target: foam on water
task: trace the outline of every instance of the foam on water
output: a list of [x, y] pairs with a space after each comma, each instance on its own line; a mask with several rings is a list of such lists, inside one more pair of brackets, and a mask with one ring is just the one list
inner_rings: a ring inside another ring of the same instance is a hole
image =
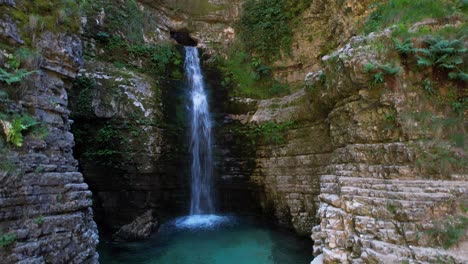
[[175, 224], [177, 228], [187, 228], [192, 229], [209, 228], [213, 228], [229, 222], [233, 220], [232, 218], [227, 216], [213, 215], [189, 215], [191, 216], [187, 216], [179, 218], [175, 220]]

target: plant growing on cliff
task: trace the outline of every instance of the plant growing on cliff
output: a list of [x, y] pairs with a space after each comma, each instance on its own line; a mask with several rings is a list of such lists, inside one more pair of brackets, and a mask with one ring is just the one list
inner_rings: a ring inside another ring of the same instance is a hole
[[450, 71], [448, 75], [450, 79], [455, 79], [464, 81], [468, 80], [468, 74], [464, 73], [460, 67], [465, 63], [463, 57], [467, 50], [464, 46], [462, 41], [457, 39], [453, 40], [443, 39], [439, 37], [433, 37], [431, 36], [426, 38], [424, 42], [427, 46], [426, 48], [420, 48], [416, 49], [417, 64], [424, 67], [434, 67], [437, 69], [441, 69]]
[[37, 120], [32, 117], [28, 115], [24, 115], [20, 116], [16, 116], [9, 120], [4, 116], [0, 116], [0, 122], [2, 126], [6, 141], [12, 144], [17, 147], [21, 147], [23, 143], [23, 132], [28, 130], [32, 127], [36, 126], [40, 124]]
[[414, 45], [411, 38], [408, 38], [403, 41], [397, 38], [394, 38], [393, 40], [395, 48], [399, 54], [403, 56], [407, 56], [414, 52]]
[[83, 117], [81, 118], [91, 117], [94, 113], [92, 105], [93, 94], [96, 84], [94, 79], [83, 76], [78, 76], [75, 80], [73, 84], [73, 90], [80, 91], [77, 97], [75, 106], [73, 108], [72, 116], [75, 117]]
[[32, 74], [36, 73], [36, 71], [28, 71], [24, 69], [18, 69], [12, 72], [8, 72], [4, 69], [0, 67], [0, 82], [4, 82], [8, 84], [9, 85], [20, 82], [27, 77]]
[[0, 248], [6, 248], [10, 246], [16, 242], [17, 240], [17, 236], [14, 234], [3, 234], [1, 235], [0, 236]]
[[389, 76], [393, 76], [398, 74], [401, 72], [401, 68], [399, 67], [394, 66], [386, 64], [384, 65], [380, 64], [376, 64], [368, 63], [364, 66], [364, 71], [373, 75], [371, 82], [372, 85], [377, 85], [385, 82], [385, 75]]
[[451, 247], [457, 243], [465, 233], [468, 225], [468, 218], [463, 216], [458, 216], [456, 217], [450, 217], [443, 223], [436, 223], [435, 227], [427, 231], [428, 234], [431, 235], [437, 244], [445, 249], [447, 249]]
[[237, 26], [239, 29], [239, 35], [247, 50], [252, 51], [258, 56], [268, 61], [276, 59], [281, 56], [281, 52], [290, 52], [293, 31], [292, 33], [291, 23], [312, 2], [309, 0], [295, 0], [291, 1], [279, 0], [247, 0], [243, 6], [243, 11], [241, 15], [240, 20]]
[[466, 4], [458, 0], [441, 0], [437, 1], [431, 0], [420, 0], [416, 1], [412, 0], [386, 0], [370, 6], [372, 10], [365, 23], [364, 32], [368, 33], [383, 29], [397, 23], [408, 25], [422, 20], [425, 18], [434, 18], [432, 19], [442, 18], [454, 13], [461, 13], [462, 15]]

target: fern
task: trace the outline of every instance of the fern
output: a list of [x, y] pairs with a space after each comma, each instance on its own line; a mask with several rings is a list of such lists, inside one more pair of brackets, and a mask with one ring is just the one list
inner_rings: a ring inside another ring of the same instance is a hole
[[22, 132], [30, 128], [39, 124], [33, 117], [26, 115], [16, 118], [15, 118], [10, 122], [6, 120], [0, 120], [1, 125], [2, 123], [4, 133], [6, 137], [6, 141], [11, 143], [15, 146], [20, 147], [23, 145], [23, 137]]
[[394, 39], [395, 48], [400, 54], [404, 55], [408, 55], [414, 52], [414, 45], [411, 39], [409, 38], [403, 41], [403, 42], [401, 41], [397, 38]]
[[463, 59], [459, 56], [452, 55], [452, 57], [446, 54], [444, 55], [435, 61], [435, 64], [439, 66], [440, 67], [448, 69], [452, 69], [456, 68], [457, 65], [463, 64]]
[[5, 70], [6, 69], [0, 68], [0, 81], [6, 82], [9, 85], [20, 82], [27, 77], [32, 74], [36, 73], [38, 71], [27, 71], [24, 69], [20, 69], [15, 71], [14, 73], [10, 73]]
[[366, 63], [364, 67], [364, 71], [368, 73], [373, 72], [377, 70], [377, 68], [374, 64], [370, 63]]
[[455, 69], [459, 65], [463, 64], [463, 60], [462, 56], [467, 50], [463, 48], [463, 44], [459, 39], [452, 40], [448, 40], [434, 37], [430, 37], [425, 40], [425, 42], [428, 47], [426, 48], [415, 49], [415, 51], [420, 54], [415, 56], [418, 58], [417, 64], [426, 67], [435, 66], [439, 68], [451, 69]]
[[449, 78], [453, 80], [468, 81], [468, 74], [464, 72], [460, 71], [458, 72], [450, 72], [449, 74]]
[[390, 75], [396, 75], [400, 73], [401, 72], [401, 68], [386, 64], [387, 65], [378, 65], [379, 69], [381, 69], [385, 74]]
[[429, 57], [425, 57], [418, 55], [416, 55], [416, 56], [418, 60], [417, 59], [417, 64], [421, 66], [428, 67], [433, 66], [435, 64], [434, 60]]
[[384, 82], [384, 76], [382, 72], [379, 72], [374, 75], [372, 83], [375, 85], [379, 84]]

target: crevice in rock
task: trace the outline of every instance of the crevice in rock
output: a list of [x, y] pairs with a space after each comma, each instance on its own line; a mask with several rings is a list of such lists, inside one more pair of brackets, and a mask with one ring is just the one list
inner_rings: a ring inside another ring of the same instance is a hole
[[197, 46], [198, 44], [198, 42], [189, 35], [191, 34], [187, 31], [170, 31], [170, 35], [172, 39], [173, 39], [179, 44], [185, 46]]

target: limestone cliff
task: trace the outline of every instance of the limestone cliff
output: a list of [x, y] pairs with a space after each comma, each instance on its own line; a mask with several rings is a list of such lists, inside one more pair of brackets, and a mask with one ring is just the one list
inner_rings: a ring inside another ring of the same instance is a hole
[[[462, 114], [452, 111], [445, 100], [429, 94], [421, 88], [421, 81], [431, 72], [417, 72], [399, 59], [400, 55], [389, 45], [385, 48], [377, 48], [376, 43], [392, 43], [391, 31], [356, 37], [336, 51], [322, 58], [325, 67], [319, 71], [309, 73], [306, 78], [306, 88], [286, 97], [257, 101], [257, 110], [230, 117], [245, 122], [264, 124], [273, 121], [279, 124], [293, 120], [293, 124], [280, 134], [281, 139], [269, 144], [261, 143], [256, 148], [255, 167], [249, 181], [263, 189], [263, 195], [257, 196], [265, 210], [272, 211], [279, 222], [293, 227], [299, 233], [313, 235], [315, 253], [323, 252], [326, 263], [392, 263], [401, 262], [434, 263], [441, 261], [466, 262], [466, 254], [459, 254], [452, 243], [447, 251], [442, 247], [444, 239], [440, 233], [447, 228], [464, 225], [466, 217], [465, 205], [467, 200], [465, 153], [450, 143], [450, 134], [455, 133], [464, 133]], [[365, 71], [368, 64], [378, 65], [389, 64], [400, 69], [398, 74], [386, 76], [380, 83], [373, 82], [374, 74]], [[447, 89], [455, 89], [449, 82], [440, 84], [438, 93], [447, 93]], [[437, 122], [452, 120], [452, 125]], [[464, 242], [458, 242], [462, 248]], [[429, 152], [435, 156], [428, 157]]]
[[[0, 114], [3, 127], [0, 142], [0, 238], [1, 242], [0, 257], [2, 263], [97, 263], [98, 255], [95, 249], [98, 242], [97, 228], [93, 218], [91, 193], [78, 170], [77, 163], [73, 156], [74, 136], [70, 132], [70, 126], [72, 122], [69, 118], [68, 95], [72, 80], [83, 63], [82, 44], [72, 23], [61, 20], [52, 32], [48, 18], [39, 16], [45, 7], [31, 4], [30, 1], [1, 1], [0, 6], [0, 66], [3, 71], [0, 86]], [[49, 1], [50, 6], [59, 8], [60, 12], [72, 14], [74, 6], [63, 6], [57, 1]], [[37, 16], [29, 15], [36, 11]]]

